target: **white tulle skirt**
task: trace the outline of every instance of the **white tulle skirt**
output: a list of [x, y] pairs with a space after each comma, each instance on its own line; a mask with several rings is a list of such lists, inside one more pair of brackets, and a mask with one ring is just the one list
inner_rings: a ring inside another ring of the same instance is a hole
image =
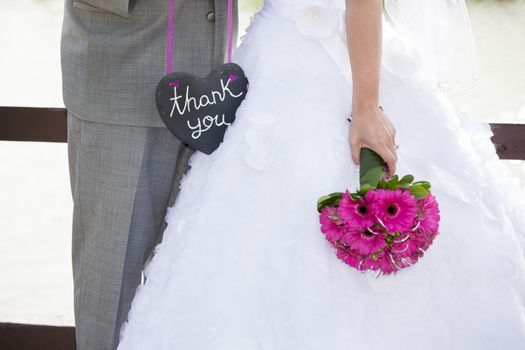
[[361, 273], [339, 261], [320, 231], [316, 202], [319, 196], [347, 188], [353, 191], [359, 186], [358, 172], [352, 161], [348, 140], [351, 89], [330, 56], [316, 41], [299, 34], [292, 22], [263, 11], [254, 18], [235, 57], [250, 81], [249, 92], [221, 146], [211, 155], [196, 152], [190, 160], [191, 170], [184, 176], [178, 199], [166, 216], [168, 226], [146, 271], [147, 281], [138, 288], [128, 319], [122, 329], [119, 350], [247, 350], [448, 349], [525, 349], [525, 262], [523, 253], [525, 232], [523, 192], [496, 155], [489, 125], [455, 111], [448, 99], [419, 81], [411, 57], [395, 37], [385, 32], [380, 97], [381, 104], [397, 129], [398, 174], [413, 174], [417, 180], [429, 180], [440, 207], [440, 233], [419, 263], [394, 275], [377, 277], [371, 272]]

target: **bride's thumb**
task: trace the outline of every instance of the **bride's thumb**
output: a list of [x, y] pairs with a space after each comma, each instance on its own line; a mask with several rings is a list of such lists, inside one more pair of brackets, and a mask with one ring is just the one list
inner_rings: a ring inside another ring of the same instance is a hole
[[358, 166], [360, 161], [360, 153], [361, 145], [356, 144], [352, 144], [351, 147], [351, 151], [352, 159], [355, 165]]

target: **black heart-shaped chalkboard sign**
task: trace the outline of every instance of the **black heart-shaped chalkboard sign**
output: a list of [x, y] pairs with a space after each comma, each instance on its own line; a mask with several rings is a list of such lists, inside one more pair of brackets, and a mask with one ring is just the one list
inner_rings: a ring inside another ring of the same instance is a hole
[[184, 72], [176, 72], [170, 73], [163, 77], [156, 88], [156, 105], [161, 118], [171, 132], [180, 140], [194, 149], [209, 154], [218, 148], [223, 139], [227, 128], [235, 119], [235, 113], [246, 95], [248, 87], [248, 81], [241, 67], [233, 63], [228, 63], [209, 73], [204, 79]]

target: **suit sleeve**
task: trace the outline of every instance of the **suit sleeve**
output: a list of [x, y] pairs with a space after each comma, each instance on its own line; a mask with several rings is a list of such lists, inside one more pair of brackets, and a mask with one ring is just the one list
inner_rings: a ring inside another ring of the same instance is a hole
[[134, 4], [137, 0], [76, 0], [87, 4], [100, 9], [114, 14], [123, 17], [127, 18], [131, 16], [131, 12]]

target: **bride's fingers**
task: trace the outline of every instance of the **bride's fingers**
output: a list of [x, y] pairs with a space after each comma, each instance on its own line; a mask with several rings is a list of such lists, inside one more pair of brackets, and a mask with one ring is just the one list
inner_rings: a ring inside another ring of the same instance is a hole
[[352, 159], [355, 165], [359, 165], [360, 160], [359, 158], [360, 154], [360, 150], [362, 146], [360, 143], [356, 142], [350, 142], [351, 153]]
[[394, 125], [388, 116], [384, 113], [383, 114], [384, 118], [382, 119], [386, 122], [388, 131], [389, 134], [392, 139], [395, 139], [396, 135], [396, 129]]
[[397, 158], [396, 152], [390, 149], [386, 148], [384, 151], [384, 155], [381, 155], [387, 164], [389, 169], [389, 175], [393, 176], [396, 172], [396, 168]]
[[360, 163], [360, 152], [361, 148], [365, 147], [369, 148], [373, 150], [387, 163], [389, 170], [389, 175], [394, 176], [396, 171], [397, 155], [394, 146], [391, 150], [388, 146], [376, 147], [370, 146], [364, 143], [350, 142], [351, 153], [354, 164], [358, 166]]

